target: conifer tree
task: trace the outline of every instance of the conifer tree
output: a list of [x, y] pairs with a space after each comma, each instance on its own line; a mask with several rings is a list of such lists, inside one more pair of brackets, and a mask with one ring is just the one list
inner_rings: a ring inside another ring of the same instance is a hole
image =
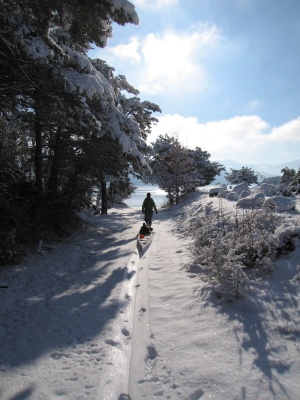
[[258, 177], [256, 173], [254, 172], [252, 168], [243, 166], [240, 170], [231, 168], [231, 172], [229, 174], [228, 171], [225, 175], [225, 179], [226, 179], [232, 184], [238, 184], [242, 183], [251, 184], [257, 184], [258, 182]]
[[[131, 87], [123, 76], [115, 77], [112, 68], [103, 61], [90, 59], [87, 54], [92, 45], [104, 47], [111, 36], [113, 22], [123, 25], [130, 23], [138, 24], [138, 17], [132, 4], [126, 0], [110, 0], [83, 2], [78, 0], [66, 1], [53, 0], [21, 1], [8, 0], [1, 3], [0, 20], [1, 27], [0, 38], [0, 93], [1, 131], [0, 144], [9, 155], [11, 160], [35, 187], [35, 219], [45, 221], [45, 215], [51, 216], [59, 211], [65, 214], [79, 208], [85, 203], [95, 184], [106, 184], [108, 179], [127, 176], [129, 169], [141, 173], [147, 167], [144, 155], [147, 150], [145, 141], [153, 123], [157, 121], [152, 115], [160, 109], [154, 103], [140, 101], [137, 90]], [[124, 89], [133, 97], [127, 99]]]
[[165, 190], [168, 194], [168, 198], [171, 205], [175, 202], [177, 204], [182, 196], [195, 190], [195, 188], [210, 183], [214, 178], [224, 167], [217, 163], [211, 163], [209, 160], [210, 154], [198, 148], [195, 150], [188, 149], [181, 144], [176, 136], [171, 136], [167, 135], [160, 135], [150, 150], [150, 165], [152, 169], [152, 175], [145, 175], [145, 179], [151, 182], [158, 184], [161, 189]]

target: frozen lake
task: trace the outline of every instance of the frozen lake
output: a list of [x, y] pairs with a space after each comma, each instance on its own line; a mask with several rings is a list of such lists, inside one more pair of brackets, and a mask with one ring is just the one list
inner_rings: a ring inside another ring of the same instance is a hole
[[147, 186], [138, 186], [134, 194], [129, 198], [123, 201], [129, 206], [129, 207], [142, 209], [142, 205], [143, 201], [146, 197], [147, 193], [150, 192], [152, 197], [156, 204], [157, 208], [160, 208], [167, 200], [166, 196], [166, 192], [162, 190], [157, 186], [151, 185]]

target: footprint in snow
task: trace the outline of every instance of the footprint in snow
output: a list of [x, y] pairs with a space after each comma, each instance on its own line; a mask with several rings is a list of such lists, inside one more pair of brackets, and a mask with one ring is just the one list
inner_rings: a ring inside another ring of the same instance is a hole
[[104, 342], [107, 344], [113, 346], [118, 346], [120, 343], [111, 339], [108, 339]]
[[131, 397], [129, 395], [122, 393], [121, 393], [118, 398], [118, 400], [131, 400]]
[[130, 334], [128, 330], [124, 327], [122, 329], [122, 333], [123, 335], [128, 337]]
[[147, 345], [147, 360], [155, 360], [153, 359], [157, 358], [158, 354], [155, 347], [153, 345], [149, 345], [148, 347]]
[[146, 308], [142, 307], [139, 311], [139, 315], [142, 315], [147, 311]]
[[191, 400], [199, 400], [202, 396], [204, 393], [202, 389], [197, 389], [197, 390], [193, 392], [193, 393], [189, 395], [188, 399]]

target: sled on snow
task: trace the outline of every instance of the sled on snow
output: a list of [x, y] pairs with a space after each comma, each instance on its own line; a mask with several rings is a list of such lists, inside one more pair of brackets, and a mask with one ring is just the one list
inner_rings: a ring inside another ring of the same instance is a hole
[[146, 234], [138, 233], [137, 239], [137, 243], [139, 247], [143, 250], [145, 250], [151, 243], [153, 239], [154, 233], [153, 235], [153, 231], [152, 233]]

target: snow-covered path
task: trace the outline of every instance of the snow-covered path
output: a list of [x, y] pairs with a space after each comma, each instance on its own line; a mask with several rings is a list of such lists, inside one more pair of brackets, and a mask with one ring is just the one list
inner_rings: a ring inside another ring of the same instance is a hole
[[[116, 320], [120, 315], [124, 316], [120, 334], [124, 343], [128, 342], [129, 334], [125, 322], [126, 317], [131, 322], [132, 309], [127, 310], [127, 316], [123, 312], [124, 304], [130, 303], [132, 288], [135, 277], [134, 270], [139, 264], [135, 238], [141, 217], [136, 210], [127, 209], [123, 214], [112, 210], [108, 216], [99, 216], [99, 223], [95, 227], [89, 226], [81, 233], [61, 243], [57, 243], [52, 251], [44, 249], [44, 256], [37, 254], [30, 257], [19, 267], [10, 267], [1, 272], [1, 283], [8, 284], [8, 289], [0, 289], [1, 303], [0, 315], [1, 319], [0, 336], [1, 348], [0, 399], [53, 399], [57, 398], [76, 399], [102, 399], [101, 382], [106, 365], [113, 363], [115, 349], [119, 346], [119, 332], [116, 328]], [[121, 358], [118, 354], [116, 362], [120, 367], [114, 383], [126, 380]], [[129, 360], [128, 350], [123, 346], [124, 366]]]
[[0, 272], [1, 285], [8, 285], [8, 289], [0, 289], [0, 399], [7, 400], [91, 400], [136, 400], [149, 399], [194, 400], [222, 399], [239, 400], [297, 400], [300, 389], [298, 375], [300, 368], [300, 343], [299, 280], [295, 280], [299, 271], [300, 248], [279, 260], [272, 277], [253, 282], [250, 297], [232, 304], [221, 302], [211, 296], [205, 277], [187, 267], [190, 261], [189, 235], [179, 229], [178, 219], [185, 222], [201, 207], [218, 208], [218, 201], [195, 193], [195, 197], [170, 210], [160, 210], [153, 222], [155, 233], [151, 246], [142, 255], [136, 247], [136, 234], [143, 221], [140, 210], [126, 208], [112, 209], [107, 216], [85, 216], [87, 227], [78, 234], [55, 245], [52, 251], [45, 249], [44, 256], [33, 254], [19, 266], [2, 268]]

